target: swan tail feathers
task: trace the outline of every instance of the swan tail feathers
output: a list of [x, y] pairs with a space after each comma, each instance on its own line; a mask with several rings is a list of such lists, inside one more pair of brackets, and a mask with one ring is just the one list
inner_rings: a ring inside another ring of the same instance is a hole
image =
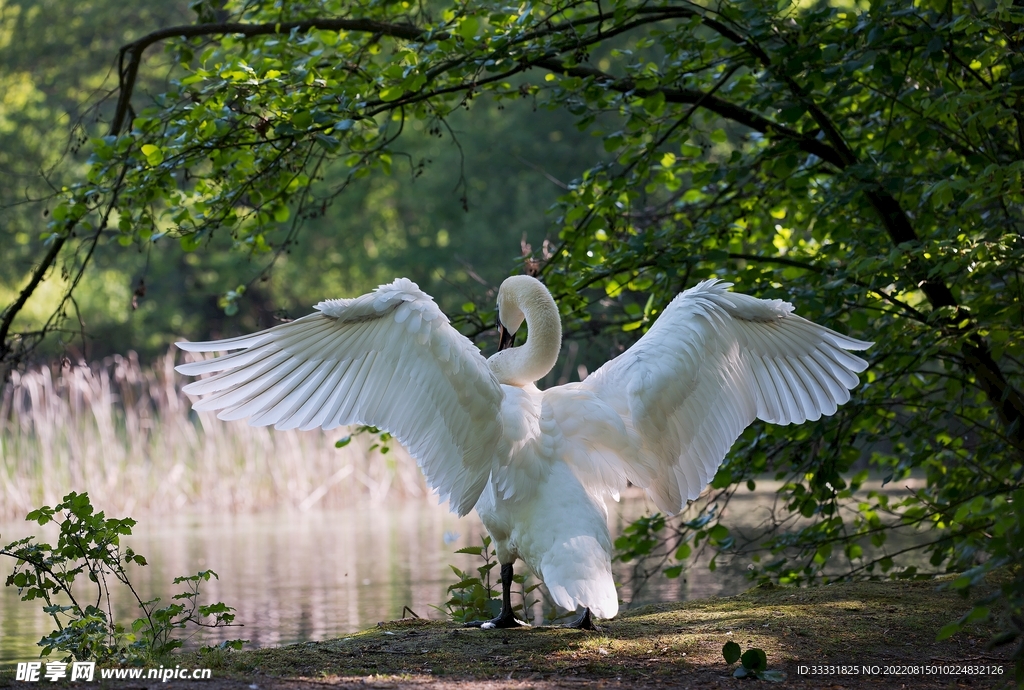
[[588, 536], [577, 536], [549, 551], [542, 560], [540, 574], [555, 603], [560, 607], [573, 611], [580, 607], [589, 607], [594, 616], [604, 619], [614, 618], [618, 611], [618, 599], [608, 557], [598, 540]]

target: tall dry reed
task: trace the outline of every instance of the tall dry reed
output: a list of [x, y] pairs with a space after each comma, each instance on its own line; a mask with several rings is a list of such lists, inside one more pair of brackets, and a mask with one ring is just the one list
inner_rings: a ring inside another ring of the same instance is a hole
[[89, 492], [93, 502], [111, 514], [132, 515], [189, 510], [212, 512], [343, 507], [358, 499], [428, 495], [416, 463], [397, 445], [386, 455], [367, 449], [373, 438], [362, 436], [340, 450], [334, 444], [347, 430], [298, 432], [249, 427], [245, 422], [222, 422], [213, 415], [192, 412], [190, 399], [180, 391], [184, 381], [173, 369], [176, 357], [172, 351], [151, 368], [143, 369], [134, 354], [109, 358], [98, 365], [63, 368], [39, 367], [11, 377], [0, 403], [0, 520], [16, 519], [42, 504], [52, 505], [69, 491]]

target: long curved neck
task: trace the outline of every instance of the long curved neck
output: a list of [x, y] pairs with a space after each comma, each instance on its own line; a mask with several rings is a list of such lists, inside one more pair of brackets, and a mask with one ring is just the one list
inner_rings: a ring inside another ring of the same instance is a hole
[[528, 329], [528, 336], [525, 344], [498, 352], [489, 359], [490, 368], [500, 383], [521, 387], [531, 384], [545, 376], [553, 368], [560, 350], [562, 336], [559, 311], [551, 295], [540, 283], [518, 295], [517, 304], [524, 314]]

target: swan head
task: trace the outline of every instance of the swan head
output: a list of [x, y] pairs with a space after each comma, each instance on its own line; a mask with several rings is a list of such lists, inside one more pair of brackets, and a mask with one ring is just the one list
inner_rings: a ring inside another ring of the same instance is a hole
[[[561, 325], [557, 307], [549, 291], [541, 282], [530, 276], [520, 275], [507, 278], [499, 288], [497, 303], [498, 315], [499, 351], [488, 360], [492, 371], [501, 383], [508, 385], [525, 386], [543, 378], [555, 364], [561, 344]], [[525, 320], [530, 330], [526, 344], [520, 347], [513, 347], [515, 334]]]
[[499, 351], [507, 349], [514, 344], [515, 335], [525, 319], [525, 315], [521, 306], [521, 301], [527, 293], [537, 288], [531, 283], [535, 283], [542, 289], [547, 290], [540, 282], [533, 278], [524, 275], [510, 277], [503, 282], [499, 289], [497, 301], [498, 313], [498, 319], [497, 326], [499, 338]]

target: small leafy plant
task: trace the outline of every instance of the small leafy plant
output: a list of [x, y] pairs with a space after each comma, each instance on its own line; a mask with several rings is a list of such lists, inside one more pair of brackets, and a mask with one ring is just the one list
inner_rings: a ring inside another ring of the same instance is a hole
[[[452, 621], [463, 623], [488, 620], [497, 617], [501, 610], [501, 598], [500, 581], [494, 579], [492, 584], [492, 571], [498, 563], [494, 553], [490, 548], [492, 541], [489, 536], [483, 536], [481, 540], [482, 545], [459, 549], [455, 553], [469, 554], [481, 557], [484, 562], [476, 568], [476, 576], [453, 565], [449, 566], [460, 580], [447, 588], [451, 598], [444, 604]], [[534, 603], [529, 596], [540, 587], [540, 583], [528, 584], [528, 575], [513, 575], [513, 582], [519, 585], [521, 603], [519, 607], [514, 607], [517, 618], [531, 624], [530, 613]]]
[[741, 661], [741, 666], [736, 669], [733, 674], [735, 678], [753, 678], [773, 682], [782, 682], [787, 675], [779, 670], [767, 670], [767, 657], [765, 652], [758, 648], [750, 648], [745, 652], [741, 652], [741, 647], [735, 642], [730, 641], [723, 646], [722, 653], [726, 662], [731, 665], [737, 661]]
[[715, 520], [718, 513], [718, 504], [710, 503], [691, 519], [670, 524], [668, 517], [659, 513], [642, 517], [627, 526], [614, 542], [615, 550], [614, 560], [625, 563], [634, 562], [631, 586], [635, 597], [651, 580], [660, 574], [670, 579], [679, 578], [687, 568], [687, 560], [693, 556], [695, 561], [708, 547], [716, 552], [707, 564], [709, 570], [716, 571], [718, 554], [732, 548], [736, 541], [726, 527], [720, 524], [709, 525]]
[[[129, 579], [127, 566], [146, 566], [146, 558], [129, 548], [121, 549], [120, 538], [131, 534], [136, 521], [130, 518], [107, 518], [103, 512], [95, 512], [87, 494], [71, 492], [55, 507], [44, 506], [28, 514], [26, 519], [43, 525], [56, 521], [61, 531], [56, 546], [37, 542], [34, 535], [11, 543], [0, 549], [0, 555], [15, 558], [15, 567], [4, 584], [18, 588], [23, 601], [42, 600], [44, 610], [58, 627], [39, 641], [43, 657], [55, 652], [65, 653], [64, 661], [85, 660], [142, 663], [167, 654], [183, 644], [171, 634], [191, 624], [204, 627], [233, 626], [233, 609], [220, 602], [210, 605], [199, 605], [200, 584], [218, 576], [210, 569], [193, 575], [175, 578], [174, 583], [184, 585], [184, 591], [173, 596], [174, 603], [159, 608], [160, 598], [143, 601]], [[144, 614], [126, 627], [114, 620], [110, 588], [118, 581], [129, 590]], [[245, 640], [228, 640], [221, 646], [239, 649]], [[91, 584], [86, 591], [75, 585], [83, 575]]]
[[501, 607], [501, 592], [492, 586], [492, 571], [498, 562], [490, 548], [491, 540], [490, 536], [483, 536], [481, 546], [460, 548], [455, 552], [480, 556], [484, 562], [476, 568], [476, 576], [453, 565], [448, 565], [460, 580], [447, 589], [451, 597], [445, 604], [453, 621], [465, 623], [475, 621], [491, 619], [499, 615]]

